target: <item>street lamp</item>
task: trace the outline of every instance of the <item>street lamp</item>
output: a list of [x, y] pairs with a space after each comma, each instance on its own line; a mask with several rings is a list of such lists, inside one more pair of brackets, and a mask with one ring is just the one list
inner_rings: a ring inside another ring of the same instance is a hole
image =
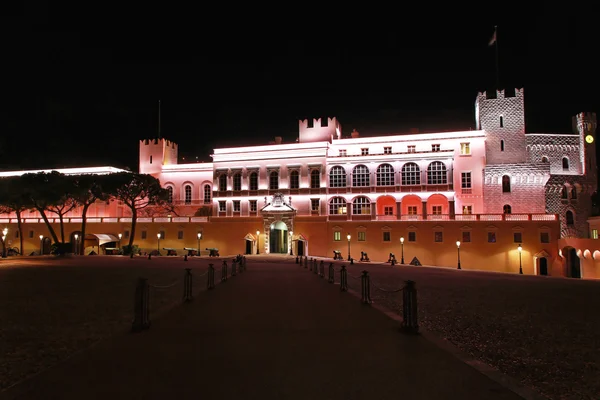
[[158, 254], [156, 255], [160, 255], [160, 245], [161, 233], [159, 233], [161, 232], [157, 233], [157, 248]]
[[400, 238], [401, 246], [401, 264], [404, 264], [404, 237], [402, 237]]
[[197, 233], [198, 250], [198, 256], [202, 255], [201, 254], [200, 246], [200, 242], [202, 237], [202, 233], [200, 232]]
[[461, 270], [460, 253], [460, 246], [461, 242], [460, 241], [456, 241], [457, 250], [458, 264], [457, 269]]
[[293, 256], [293, 231], [290, 231], [290, 256]]
[[118, 235], [119, 241], [119, 249], [121, 249], [121, 240], [123, 235], [121, 234], [123, 233], [119, 233]]
[[75, 243], [75, 255], [79, 254], [78, 253], [78, 241], [79, 235], [77, 234], [74, 235]]
[[351, 236], [348, 232], [347, 236], [348, 246], [348, 261], [351, 261], [351, 257], [350, 244]]
[[258, 256], [259, 252], [259, 237], [260, 231], [257, 230], [256, 233], [257, 237], [256, 246], [257, 246], [256, 253]]
[[40, 234], [39, 236], [40, 242], [40, 255], [43, 255], [43, 238], [44, 236]]
[[2, 232], [3, 233], [2, 240], [3, 249], [2, 254], [2, 258], [6, 258], [7, 257], [6, 246], [6, 237], [8, 232], [8, 228], [4, 228]]
[[519, 244], [518, 248], [519, 258], [519, 274], [523, 274], [522, 265], [522, 244]]

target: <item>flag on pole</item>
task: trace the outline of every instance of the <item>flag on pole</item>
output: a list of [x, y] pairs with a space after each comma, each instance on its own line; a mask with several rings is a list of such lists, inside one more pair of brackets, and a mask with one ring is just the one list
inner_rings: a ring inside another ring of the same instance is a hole
[[496, 26], [492, 37], [489, 42], [488, 46], [491, 46], [495, 44], [497, 40], [497, 33], [496, 28], [497, 30]]

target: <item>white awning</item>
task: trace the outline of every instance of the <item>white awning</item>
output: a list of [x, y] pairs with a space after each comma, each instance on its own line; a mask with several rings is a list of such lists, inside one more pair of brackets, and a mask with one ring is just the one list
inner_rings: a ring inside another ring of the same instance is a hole
[[96, 239], [99, 241], [99, 245], [102, 245], [106, 243], [113, 242], [118, 242], [119, 240], [118, 238], [113, 235], [109, 234], [99, 234], [91, 233], [93, 234], [88, 234], [86, 235], [86, 239]]

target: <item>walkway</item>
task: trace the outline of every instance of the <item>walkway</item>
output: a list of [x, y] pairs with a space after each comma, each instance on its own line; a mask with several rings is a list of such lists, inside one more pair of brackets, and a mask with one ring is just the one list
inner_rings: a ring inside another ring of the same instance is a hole
[[519, 399], [521, 398], [421, 337], [399, 334], [397, 323], [377, 310], [362, 304], [357, 298], [295, 264], [278, 265], [249, 260], [247, 271], [217, 286], [214, 291], [201, 293], [191, 304], [180, 306], [158, 320], [146, 332], [115, 337], [3, 393], [0, 399], [178, 399], [342, 399], [346, 400], [361, 399]]

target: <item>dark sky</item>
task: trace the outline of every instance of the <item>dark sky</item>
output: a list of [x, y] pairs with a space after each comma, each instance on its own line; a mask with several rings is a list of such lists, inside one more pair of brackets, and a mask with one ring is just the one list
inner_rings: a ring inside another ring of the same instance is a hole
[[3, 127], [0, 139], [0, 165], [4, 169], [107, 165], [137, 169], [138, 140], [158, 136], [158, 99], [162, 100], [162, 136], [178, 142], [181, 156], [208, 161], [213, 148], [234, 145], [263, 144], [280, 135], [289, 143], [297, 137], [298, 119], [337, 116], [346, 135], [356, 128], [362, 136], [405, 132], [414, 127], [424, 131], [474, 128], [473, 104], [477, 91], [495, 89], [495, 49], [487, 45], [497, 23], [501, 87], [525, 87], [527, 132], [570, 132], [570, 117], [580, 111], [600, 111], [598, 76], [598, 38], [589, 15], [579, 10], [565, 13], [539, 9], [527, 14], [498, 15], [489, 11], [473, 9], [467, 18], [452, 17], [453, 11], [465, 17], [465, 10], [452, 10], [431, 16], [428, 2], [423, 9], [379, 9], [376, 13], [360, 10], [242, 10], [232, 2], [227, 9], [123, 8], [87, 9], [42, 7], [10, 10], [3, 24]]

